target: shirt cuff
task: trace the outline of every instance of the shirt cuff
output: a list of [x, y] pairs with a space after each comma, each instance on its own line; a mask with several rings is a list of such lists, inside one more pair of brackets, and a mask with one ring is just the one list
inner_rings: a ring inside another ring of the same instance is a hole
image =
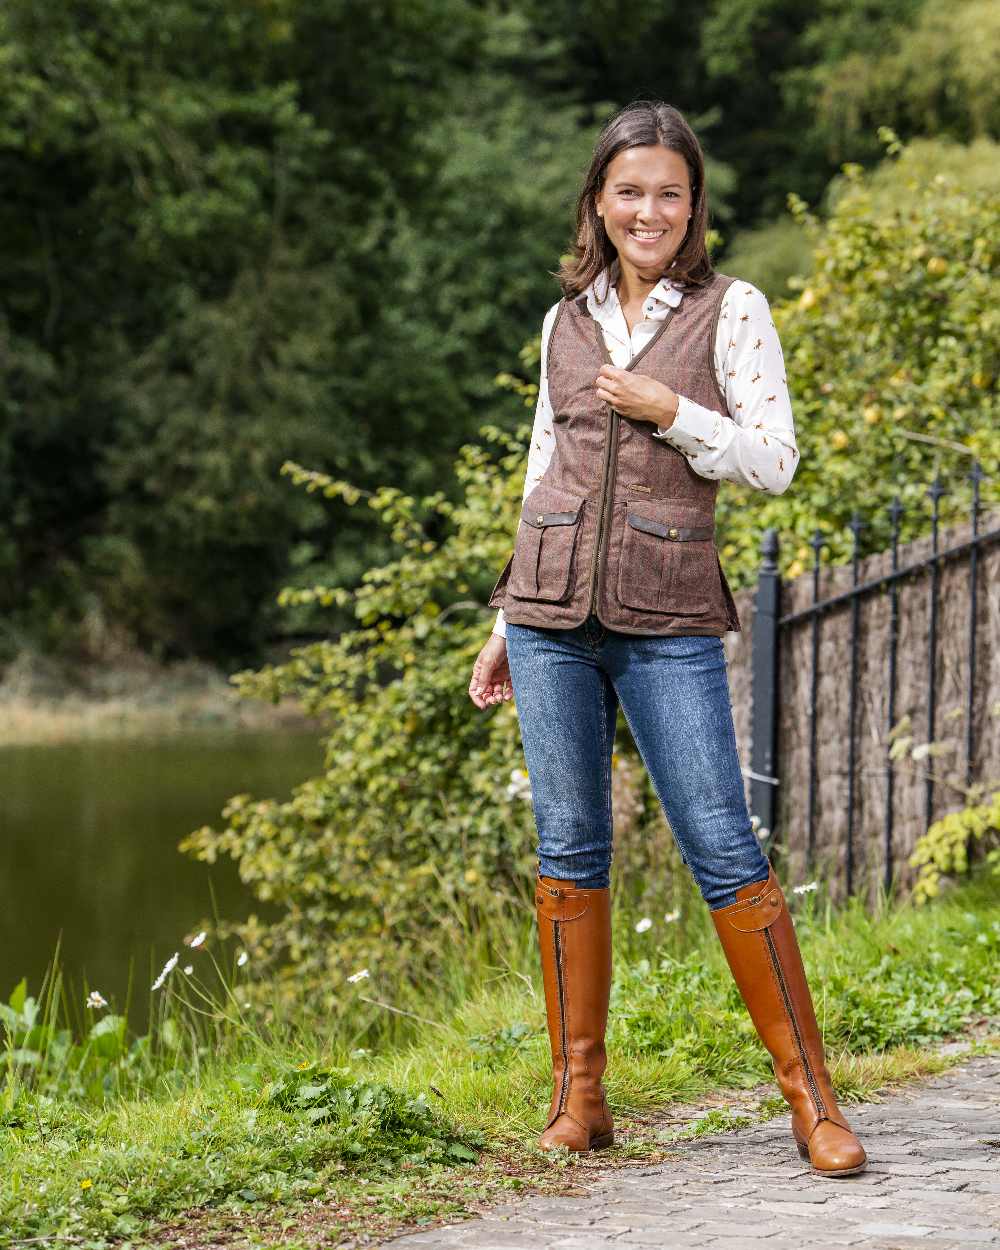
[[492, 633], [502, 637], [506, 637], [506, 632], [505, 621], [503, 613], [503, 609], [499, 609], [496, 620], [492, 629]]
[[714, 445], [718, 434], [719, 414], [692, 401], [683, 396], [678, 396], [678, 407], [673, 423], [668, 427], [658, 426], [652, 436], [666, 439], [679, 450], [696, 455]]

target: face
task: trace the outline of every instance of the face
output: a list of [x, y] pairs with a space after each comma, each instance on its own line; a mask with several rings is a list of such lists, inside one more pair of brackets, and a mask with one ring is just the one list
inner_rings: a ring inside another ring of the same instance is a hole
[[596, 210], [603, 220], [605, 229], [623, 264], [630, 263], [641, 275], [658, 276], [667, 268], [682, 244], [692, 211], [691, 190], [687, 164], [681, 155], [658, 144], [637, 146], [622, 150], [608, 163], [604, 184], [595, 201]]

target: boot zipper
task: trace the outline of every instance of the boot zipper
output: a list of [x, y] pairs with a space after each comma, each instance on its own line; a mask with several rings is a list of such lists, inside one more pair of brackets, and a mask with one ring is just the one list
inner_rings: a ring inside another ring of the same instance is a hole
[[569, 1074], [569, 1058], [568, 1054], [563, 982], [562, 954], [559, 924], [553, 921], [553, 938], [560, 1022], [560, 1043], [563, 1061], [563, 1068], [558, 1108], [558, 1114], [564, 1110]]
[[[826, 1107], [820, 1094], [818, 1085], [804, 1046], [798, 1022], [792, 1007], [791, 998], [773, 939], [768, 929], [764, 928], [763, 933], [773, 967], [783, 997], [786, 1012], [791, 1022], [797, 1048], [816, 1108], [821, 1119], [828, 1118]], [[758, 901], [754, 898], [751, 902]]]

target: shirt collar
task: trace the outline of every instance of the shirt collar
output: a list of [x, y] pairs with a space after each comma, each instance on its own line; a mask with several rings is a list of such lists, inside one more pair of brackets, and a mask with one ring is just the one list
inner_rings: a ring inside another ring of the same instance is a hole
[[[585, 292], [587, 310], [594, 319], [604, 324], [609, 324], [621, 310], [615, 284], [620, 277], [620, 264], [616, 256], [609, 265], [605, 267], [589, 285]], [[663, 277], [649, 293], [644, 302], [644, 314], [647, 319], [662, 320], [670, 307], [678, 307], [683, 297], [683, 292], [669, 277]]]

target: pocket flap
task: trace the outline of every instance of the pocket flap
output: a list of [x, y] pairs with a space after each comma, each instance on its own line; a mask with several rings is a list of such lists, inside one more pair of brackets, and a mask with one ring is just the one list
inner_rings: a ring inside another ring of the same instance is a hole
[[688, 541], [714, 539], [714, 525], [697, 525], [685, 524], [686, 519], [683, 514], [674, 512], [668, 507], [662, 510], [661, 515], [663, 519], [647, 515], [630, 505], [627, 510], [627, 520], [629, 525], [638, 530], [674, 541]]
[[522, 519], [528, 524], [539, 528], [551, 525], [561, 525], [574, 524], [578, 520], [579, 508], [574, 509], [576, 510], [544, 513], [524, 513]]
[[583, 498], [561, 490], [546, 483], [539, 483], [526, 498], [522, 510], [521, 519], [528, 525], [534, 528], [542, 528], [553, 525], [571, 525], [577, 523], [583, 502]]

